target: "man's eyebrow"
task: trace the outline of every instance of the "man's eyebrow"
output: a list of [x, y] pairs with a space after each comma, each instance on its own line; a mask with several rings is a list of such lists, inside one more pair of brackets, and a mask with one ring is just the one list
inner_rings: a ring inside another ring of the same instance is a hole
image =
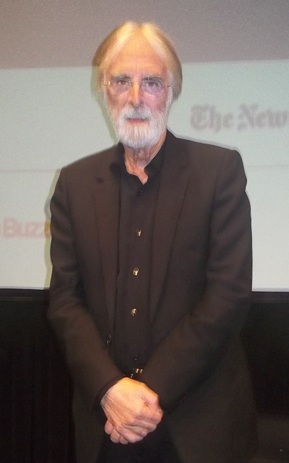
[[157, 74], [147, 74], [149, 75], [145, 75], [142, 79], [157, 79], [161, 80], [164, 78], [161, 75]]
[[115, 73], [117, 74], [112, 74], [112, 77], [117, 78], [131, 78], [128, 74], [124, 73]]

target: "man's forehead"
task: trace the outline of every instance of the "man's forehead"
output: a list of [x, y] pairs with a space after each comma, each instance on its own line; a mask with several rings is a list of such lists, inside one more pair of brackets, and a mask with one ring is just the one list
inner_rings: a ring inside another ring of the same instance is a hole
[[108, 68], [108, 72], [115, 74], [125, 74], [129, 75], [134, 74], [149, 75], [147, 74], [160, 75], [166, 73], [166, 67], [160, 57], [144, 37], [139, 37], [135, 40], [129, 40], [123, 47]]

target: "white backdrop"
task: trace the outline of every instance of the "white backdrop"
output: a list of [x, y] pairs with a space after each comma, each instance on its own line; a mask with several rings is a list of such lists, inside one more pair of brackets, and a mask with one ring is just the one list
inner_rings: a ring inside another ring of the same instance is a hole
[[[127, 17], [111, 20], [104, 2], [82, 2], [83, 10], [77, 11], [78, 2], [72, 2], [67, 10], [65, 1], [59, 2], [53, 1], [41, 9], [36, 1], [13, 2], [14, 8], [5, 0], [0, 8], [2, 15], [0, 50], [4, 65], [0, 72], [0, 154], [1, 158], [0, 175], [0, 287], [42, 288], [48, 285], [50, 276], [49, 247], [49, 202], [60, 167], [78, 158], [100, 150], [115, 143], [92, 89], [92, 69], [90, 63], [98, 43], [114, 26]], [[289, 24], [289, 2], [274, 2], [246, 2], [237, 8], [232, 1], [214, 2], [214, 8], [209, 0], [195, 3], [195, 10], [189, 0], [179, 2], [178, 25], [173, 20], [178, 8], [174, 1], [161, 2], [162, 6], [147, 2], [145, 7], [156, 8], [150, 19], [143, 6], [121, 0], [114, 5], [119, 9], [122, 4], [134, 5], [134, 20], [155, 20], [172, 36], [183, 62], [184, 82], [182, 95], [172, 108], [168, 127], [178, 135], [234, 147], [241, 151], [248, 179], [248, 193], [252, 207], [254, 258], [254, 290], [289, 291], [289, 97], [289, 50], [286, 57], [289, 35], [283, 24]], [[270, 7], [271, 18], [270, 43], [269, 35], [259, 40]], [[75, 27], [60, 29], [66, 23], [68, 11]], [[30, 24], [42, 18], [36, 35]], [[261, 6], [253, 25], [251, 16], [257, 5]], [[86, 22], [87, 26], [81, 35], [77, 26]], [[188, 29], [188, 13], [196, 28]], [[61, 46], [57, 47], [55, 36], [59, 38]], [[164, 13], [162, 9], [166, 6], [172, 7]], [[21, 35], [16, 24], [22, 24]], [[48, 29], [47, 20], [54, 20]], [[97, 14], [102, 11], [102, 22]], [[95, 23], [90, 21], [93, 12]], [[79, 45], [80, 34], [83, 46]], [[102, 25], [100, 31], [96, 24]]]

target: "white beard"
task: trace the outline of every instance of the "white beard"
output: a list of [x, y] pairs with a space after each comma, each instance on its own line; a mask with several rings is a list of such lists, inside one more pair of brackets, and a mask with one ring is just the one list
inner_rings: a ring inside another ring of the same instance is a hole
[[[117, 137], [123, 144], [123, 145], [135, 150], [152, 146], [156, 144], [166, 129], [169, 110], [171, 103], [171, 98], [168, 98], [166, 105], [162, 110], [154, 111], [145, 106], [135, 108], [130, 105], [126, 106], [119, 112], [107, 103], [107, 109], [114, 127]], [[126, 120], [129, 119], [142, 119], [146, 122], [135, 124]]]

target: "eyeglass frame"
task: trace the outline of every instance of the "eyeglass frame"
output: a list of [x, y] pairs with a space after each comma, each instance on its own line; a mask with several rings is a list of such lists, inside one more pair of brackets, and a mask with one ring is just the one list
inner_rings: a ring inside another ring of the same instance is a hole
[[[164, 77], [157, 75], [149, 75], [142, 78], [138, 84], [140, 88], [145, 95], [154, 96], [160, 95], [164, 89], [172, 86], [172, 83], [168, 84], [164, 84]], [[126, 92], [132, 87], [135, 82], [130, 76], [125, 74], [121, 75], [111, 76], [110, 80], [103, 81], [103, 85], [111, 88], [116, 96], [121, 95]], [[154, 80], [161, 85], [159, 89], [155, 92], [148, 92], [144, 89], [143, 85], [146, 83], [153, 82]], [[117, 89], [113, 90], [112, 84], [117, 83], [117, 79], [125, 81], [126, 88], [121, 89], [117, 90]]]

